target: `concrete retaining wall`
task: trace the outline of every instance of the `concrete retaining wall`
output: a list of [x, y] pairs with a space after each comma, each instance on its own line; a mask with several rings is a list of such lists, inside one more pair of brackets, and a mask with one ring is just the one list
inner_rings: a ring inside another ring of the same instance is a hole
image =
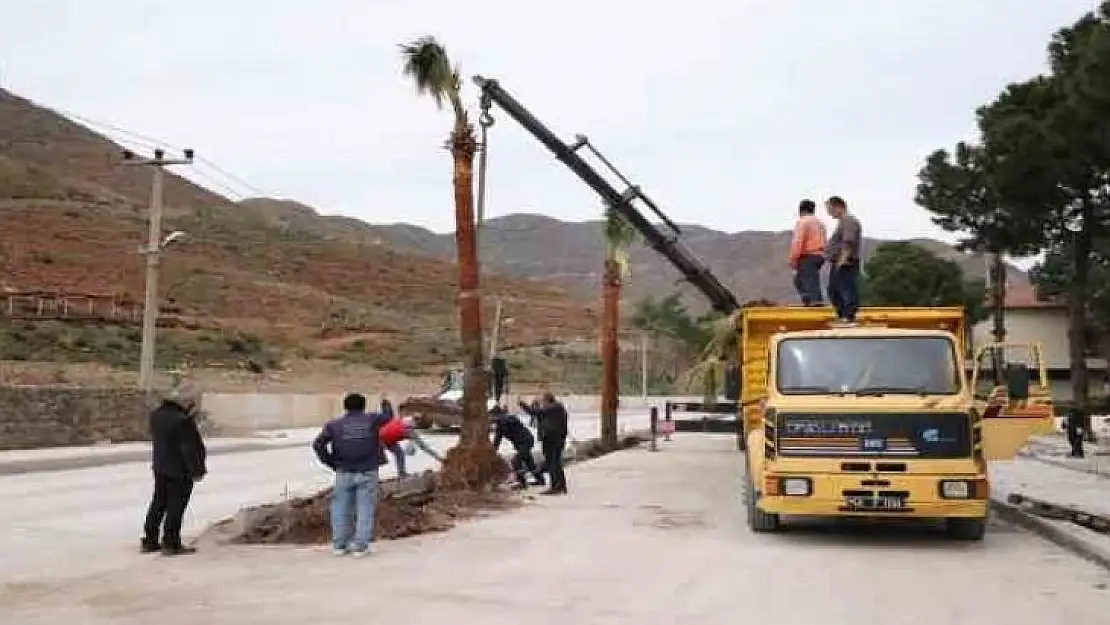
[[[203, 398], [202, 405], [211, 423], [222, 431], [248, 431], [310, 427], [321, 425], [342, 412], [342, 394], [271, 394], [249, 393], [206, 393]], [[645, 399], [638, 396], [621, 397], [620, 410], [625, 411], [648, 410], [651, 405], [662, 406], [664, 401], [699, 401], [699, 398], [650, 396]], [[583, 396], [566, 396], [560, 398], [572, 413], [595, 413], [599, 411], [600, 397], [593, 395]], [[381, 399], [380, 395], [367, 395], [371, 406], [377, 406]], [[396, 405], [404, 398], [391, 397]]]
[[119, 442], [148, 440], [147, 408], [142, 395], [138, 392], [115, 389], [96, 389], [61, 387], [29, 386], [25, 387], [0, 387], [0, 450], [8, 450], [93, 444], [104, 441]]

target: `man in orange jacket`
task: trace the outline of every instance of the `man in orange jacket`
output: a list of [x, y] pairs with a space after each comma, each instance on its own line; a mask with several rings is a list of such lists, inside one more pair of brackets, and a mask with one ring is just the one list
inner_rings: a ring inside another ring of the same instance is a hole
[[824, 253], [826, 241], [826, 230], [824, 225], [816, 215], [816, 205], [812, 200], [804, 199], [799, 204], [799, 218], [795, 227], [789, 254], [789, 265], [795, 271], [794, 284], [804, 306], [822, 306], [823, 302], [820, 274], [824, 261]]

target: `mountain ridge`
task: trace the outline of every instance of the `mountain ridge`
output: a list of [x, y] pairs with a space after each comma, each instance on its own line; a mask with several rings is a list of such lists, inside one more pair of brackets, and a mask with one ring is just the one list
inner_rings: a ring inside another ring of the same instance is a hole
[[[481, 256], [485, 266], [517, 277], [555, 281], [582, 297], [598, 296], [604, 250], [601, 220], [565, 221], [532, 213], [513, 213], [487, 220], [480, 229]], [[697, 224], [678, 224], [682, 242], [742, 301], [761, 299], [790, 303], [796, 299], [786, 258], [792, 230], [771, 231], [761, 230], [728, 232]], [[345, 218], [346, 227], [315, 231], [322, 236], [351, 237], [443, 259], [454, 259], [454, 233], [437, 233], [425, 227], [401, 223], [373, 224]], [[690, 309], [702, 312], [708, 306], [690, 285], [682, 284], [681, 277], [662, 257], [638, 242], [630, 250], [630, 277], [627, 283], [625, 304], [650, 295], [679, 291]], [[986, 259], [983, 255], [957, 251], [953, 246], [925, 236], [898, 240], [909, 242], [960, 265], [968, 277], [986, 278]], [[1022, 292], [1031, 289], [1027, 273], [1010, 263], [1007, 280]], [[865, 256], [883, 243], [897, 239], [865, 238]], [[268, 199], [249, 200], [256, 210], [268, 212]]]

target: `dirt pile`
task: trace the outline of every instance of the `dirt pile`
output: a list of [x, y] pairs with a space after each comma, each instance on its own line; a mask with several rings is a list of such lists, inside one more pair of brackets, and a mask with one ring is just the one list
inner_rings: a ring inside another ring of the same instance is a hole
[[[392, 540], [414, 535], [449, 530], [457, 521], [475, 517], [489, 511], [512, 509], [521, 501], [508, 490], [493, 488], [482, 491], [473, 491], [445, 488], [436, 474], [428, 473], [402, 481], [391, 480], [382, 483], [375, 515], [374, 540]], [[330, 541], [330, 515], [329, 508], [332, 489], [328, 488], [309, 497], [291, 499], [284, 502], [245, 509], [234, 518], [215, 526], [219, 542], [238, 544], [322, 544]]]
[[[440, 473], [427, 472], [404, 480], [385, 480], [379, 490], [373, 541], [393, 540], [415, 535], [450, 530], [456, 522], [492, 512], [512, 509], [524, 503], [524, 498], [502, 485], [509, 474], [508, 464], [487, 445], [468, 449], [456, 448], [448, 452], [444, 466], [450, 470]], [[326, 544], [330, 539], [330, 501], [332, 489], [328, 488], [311, 496], [244, 509], [235, 517], [212, 526], [198, 541], [220, 544], [288, 544], [303, 545]], [[622, 435], [615, 449], [608, 449], [597, 440], [577, 441], [571, 444], [566, 459], [567, 465], [598, 457], [610, 452], [635, 447], [648, 438], [644, 432]], [[486, 487], [477, 489], [462, 487], [466, 484], [485, 483]]]
[[492, 485], [501, 483], [510, 476], [510, 467], [502, 456], [488, 443], [465, 447], [457, 446], [449, 450], [444, 458], [442, 469], [438, 476], [439, 485], [446, 490], [482, 490]]

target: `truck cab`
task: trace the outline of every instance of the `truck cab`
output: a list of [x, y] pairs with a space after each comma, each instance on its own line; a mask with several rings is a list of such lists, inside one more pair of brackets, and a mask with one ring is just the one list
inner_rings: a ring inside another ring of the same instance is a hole
[[[744, 390], [741, 401], [747, 465], [744, 486], [749, 525], [755, 532], [777, 531], [782, 516], [944, 519], [949, 534], [965, 540], [981, 540], [986, 528], [989, 484], [985, 443], [994, 427], [976, 407], [974, 394], [965, 373], [965, 320], [961, 308], [872, 308], [860, 310], [856, 324], [836, 325], [831, 310], [820, 308], [749, 308], [740, 313]], [[1007, 440], [1026, 440], [1042, 423], [1029, 419], [1006, 423]]]

